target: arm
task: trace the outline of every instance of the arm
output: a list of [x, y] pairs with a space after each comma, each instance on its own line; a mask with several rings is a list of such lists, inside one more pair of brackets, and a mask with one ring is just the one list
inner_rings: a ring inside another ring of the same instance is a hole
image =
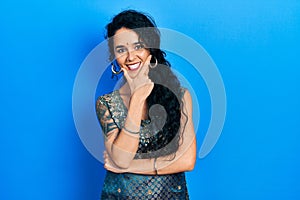
[[[98, 117], [102, 127], [102, 129], [106, 137], [105, 140], [105, 144], [106, 150], [112, 159], [115, 165], [121, 168], [127, 168], [129, 164], [134, 157], [136, 151], [137, 151], [139, 140], [139, 134], [132, 134], [123, 129], [120, 130], [116, 125], [111, 117], [111, 115], [106, 105], [101, 104], [98, 99], [97, 104], [97, 111]], [[139, 131], [143, 103], [136, 98], [132, 98], [130, 104], [128, 108], [128, 112], [126, 121], [124, 126], [128, 129], [134, 131]], [[136, 109], [131, 109], [134, 107]]]
[[128, 168], [126, 169], [121, 169], [116, 166], [111, 162], [111, 158], [107, 155], [105, 155], [105, 168], [111, 171], [118, 173], [122, 173], [127, 172], [143, 174], [156, 174], [154, 167], [155, 164], [158, 174], [167, 174], [193, 170], [196, 158], [196, 142], [194, 128], [192, 118], [192, 100], [189, 92], [186, 91], [183, 98], [184, 105], [183, 106], [184, 112], [187, 116], [187, 122], [185, 117], [182, 114], [181, 124], [185, 124], [186, 120], [186, 126], [184, 128], [182, 125], [180, 130], [183, 135], [179, 148], [174, 159], [170, 160], [168, 156], [162, 157], [157, 158], [156, 163], [154, 163], [154, 159], [138, 159], [132, 160]]
[[123, 69], [125, 78], [126, 76], [127, 83], [130, 88], [131, 96], [130, 101], [128, 106], [128, 110], [126, 120], [124, 126], [127, 129], [119, 129], [114, 122], [109, 111], [107, 107], [104, 103], [99, 100], [97, 102], [97, 115], [103, 130], [106, 137], [105, 144], [106, 150], [115, 165], [120, 168], [128, 168], [130, 164], [133, 159], [138, 148], [139, 142], [139, 134], [133, 134], [129, 132], [139, 132], [141, 120], [145, 102], [152, 90], [154, 85], [151, 81], [148, 76], [149, 69], [148, 65], [152, 56], [149, 56], [145, 64], [135, 79], [131, 79], [126, 70], [127, 69]]

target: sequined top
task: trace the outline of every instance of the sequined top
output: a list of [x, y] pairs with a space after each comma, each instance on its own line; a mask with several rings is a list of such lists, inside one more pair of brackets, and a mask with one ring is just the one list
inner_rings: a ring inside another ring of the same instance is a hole
[[[133, 199], [138, 200], [142, 199], [149, 200], [188, 200], [189, 198], [186, 183], [185, 172], [165, 175], [145, 175], [129, 173], [114, 173], [107, 170], [101, 195], [102, 200], [129, 200]], [[122, 99], [118, 90], [117, 90], [109, 94], [104, 95], [98, 98], [96, 108], [98, 117], [105, 137], [112, 130], [116, 128], [120, 130], [123, 128], [127, 114], [127, 108]], [[135, 159], [142, 159], [156, 156], [151, 153], [156, 151], [148, 147], [151, 142], [157, 142], [160, 134], [152, 135], [150, 129], [151, 120], [142, 120], [141, 122], [139, 146], [136, 154]], [[182, 89], [182, 96], [184, 92]]]
[[[168, 138], [164, 135], [162, 131], [153, 131], [153, 127], [150, 120], [142, 120], [140, 129], [139, 146], [134, 159], [139, 159], [152, 158], [160, 156], [165, 156], [170, 154], [170, 147], [175, 146], [174, 142], [179, 142], [174, 140], [175, 134]], [[96, 107], [98, 118], [102, 127], [104, 134], [106, 137], [108, 132], [115, 128], [122, 129], [124, 125], [127, 115], [128, 110], [124, 103], [122, 98], [120, 95], [119, 90], [116, 90], [111, 93], [101, 96], [98, 99]], [[186, 89], [181, 88], [181, 99]], [[105, 115], [106, 110], [110, 113]], [[113, 123], [109, 123], [108, 121], [113, 121]], [[102, 120], [105, 119], [106, 121]]]

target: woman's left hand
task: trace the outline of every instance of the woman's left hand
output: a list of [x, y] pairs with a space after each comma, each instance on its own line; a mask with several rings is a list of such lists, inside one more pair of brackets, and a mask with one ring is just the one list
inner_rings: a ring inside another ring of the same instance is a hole
[[147, 59], [141, 69], [138, 73], [136, 77], [132, 78], [128, 73], [127, 69], [123, 68], [124, 75], [130, 88], [131, 96], [135, 95], [136, 96], [140, 99], [144, 99], [144, 100], [148, 97], [152, 90], [154, 86], [154, 84], [150, 78], [149, 77], [149, 66], [152, 55], [148, 55]]

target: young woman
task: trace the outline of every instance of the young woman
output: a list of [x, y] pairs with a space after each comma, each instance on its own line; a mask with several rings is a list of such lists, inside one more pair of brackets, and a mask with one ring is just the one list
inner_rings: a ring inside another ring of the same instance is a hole
[[195, 164], [196, 156], [196, 143], [192, 117], [192, 100], [189, 91], [181, 86], [177, 78], [170, 69], [170, 64], [165, 58], [165, 53], [160, 48], [160, 33], [153, 19], [145, 14], [132, 10], [127, 10], [117, 14], [107, 26], [107, 36], [112, 64], [111, 69], [114, 74], [123, 73], [126, 81], [119, 89], [98, 98], [96, 105], [97, 115], [103, 131], [105, 138], [104, 166], [107, 170], [102, 192], [101, 199], [189, 199], [186, 181], [184, 172], [192, 170]]

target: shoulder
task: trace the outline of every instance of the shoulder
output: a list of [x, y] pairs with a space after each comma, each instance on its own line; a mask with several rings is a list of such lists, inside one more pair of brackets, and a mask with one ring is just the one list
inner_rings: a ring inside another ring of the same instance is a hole
[[104, 106], [109, 107], [107, 106], [111, 103], [113, 94], [115, 93], [115, 91], [107, 94], [105, 94], [103, 95], [98, 97], [96, 101], [96, 107], [99, 108], [99, 106]]
[[182, 101], [183, 105], [185, 108], [187, 110], [191, 112], [192, 110], [192, 97], [190, 91], [186, 88], [181, 88], [182, 92]]
[[181, 94], [181, 98], [183, 102], [191, 102], [192, 100], [191, 94], [190, 93], [188, 89], [184, 87], [181, 87], [180, 90]]
[[107, 94], [105, 94], [103, 95], [98, 97], [96, 101], [97, 106], [98, 105], [100, 104], [105, 105], [109, 102], [111, 101], [112, 97], [115, 92], [115, 91]]
[[111, 96], [111, 94], [106, 94], [98, 97], [96, 102], [98, 103], [96, 104], [101, 103], [99, 104], [104, 104], [108, 101], [110, 100]]

